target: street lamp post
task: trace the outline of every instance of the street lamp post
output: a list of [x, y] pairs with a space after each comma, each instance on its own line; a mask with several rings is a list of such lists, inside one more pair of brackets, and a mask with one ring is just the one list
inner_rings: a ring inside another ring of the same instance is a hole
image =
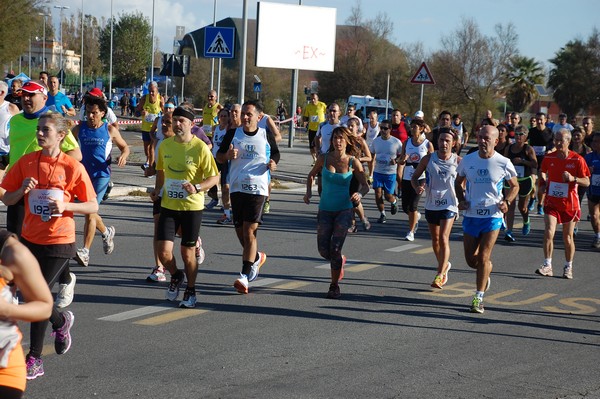
[[61, 87], [63, 83], [63, 81], [62, 83], [64, 73], [60, 73], [63, 69], [63, 33], [62, 24], [63, 14], [63, 10], [71, 8], [69, 6], [55, 5], [54, 8], [56, 8], [60, 10], [60, 23], [59, 21], [60, 27], [60, 55], [59, 76], [60, 80], [59, 80]]
[[112, 99], [112, 82], [113, 76], [112, 78], [113, 66], [113, 28], [114, 24], [113, 11], [113, 0], [111, 0], [111, 6], [110, 10], [111, 14], [110, 39], [110, 45], [109, 68], [109, 100]]
[[84, 74], [83, 67], [83, 61], [84, 39], [84, 15], [83, 0], [81, 0], [81, 54], [79, 66], [80, 66], [80, 96], [83, 96], [83, 78]]
[[43, 47], [42, 51], [43, 55], [42, 54], [43, 59], [42, 66], [42, 70], [46, 71], [46, 57], [45, 53], [46, 45], [46, 17], [51, 16], [45, 13], [38, 13], [38, 15], [43, 16]]

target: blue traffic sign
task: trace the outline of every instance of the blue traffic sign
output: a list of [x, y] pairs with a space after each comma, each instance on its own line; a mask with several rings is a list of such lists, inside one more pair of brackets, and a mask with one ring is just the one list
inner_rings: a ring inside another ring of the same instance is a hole
[[206, 58], [225, 58], [230, 59], [234, 58], [235, 28], [227, 27], [220, 27], [206, 26], [205, 30], [204, 51], [203, 56]]
[[257, 93], [262, 91], [262, 83], [258, 82], [254, 82], [253, 87], [253, 91]]

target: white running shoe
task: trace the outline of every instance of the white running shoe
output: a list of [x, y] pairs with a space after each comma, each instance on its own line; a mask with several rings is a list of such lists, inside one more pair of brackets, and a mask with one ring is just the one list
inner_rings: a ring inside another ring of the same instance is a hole
[[76, 255], [74, 258], [79, 265], [86, 267], [89, 265], [89, 249], [85, 248], [80, 248], [76, 250]]
[[414, 241], [414, 234], [411, 230], [411, 232], [407, 233], [405, 237], [406, 242], [407, 241], [412, 241], [410, 242]]
[[267, 258], [266, 254], [263, 252], [258, 252], [259, 258], [251, 267], [251, 270], [248, 276], [248, 281], [251, 282], [255, 280], [258, 277], [260, 269], [265, 262]]
[[202, 246], [202, 242], [201, 238], [198, 237], [196, 244], [195, 253], [198, 268], [204, 262], [205, 258], [205, 253]]
[[102, 235], [103, 245], [103, 249], [105, 254], [110, 254], [113, 252], [114, 248], [114, 242], [115, 230], [114, 226], [108, 226], [107, 229], [106, 233]]
[[67, 284], [59, 284], [59, 290], [57, 295], [55, 304], [57, 308], [64, 308], [68, 306], [72, 303], [74, 296], [74, 289], [76, 282], [76, 277], [74, 273], [70, 273], [71, 282]]

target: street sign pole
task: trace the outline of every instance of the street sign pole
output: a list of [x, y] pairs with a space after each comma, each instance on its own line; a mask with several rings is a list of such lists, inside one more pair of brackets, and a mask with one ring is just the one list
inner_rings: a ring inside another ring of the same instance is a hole
[[424, 89], [425, 84], [421, 84], [421, 90], [420, 101], [420, 105], [419, 110], [421, 110], [423, 109], [423, 105]]

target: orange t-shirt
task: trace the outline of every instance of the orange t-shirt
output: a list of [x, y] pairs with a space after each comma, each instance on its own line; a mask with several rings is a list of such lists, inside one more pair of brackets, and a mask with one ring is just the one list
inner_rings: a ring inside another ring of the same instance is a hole
[[0, 186], [10, 192], [15, 191], [21, 187], [24, 179], [31, 176], [39, 181], [36, 188], [25, 195], [25, 215], [22, 230], [22, 237], [32, 243], [41, 245], [70, 244], [75, 242], [75, 223], [72, 212], [63, 212], [62, 216], [53, 216], [47, 221], [42, 220], [47, 212], [45, 196], [55, 197], [63, 192], [63, 202], [73, 202], [75, 197], [81, 202], [85, 202], [96, 199], [96, 194], [88, 174], [80, 162], [61, 152], [57, 158], [48, 157], [37, 151], [23, 156], [9, 171], [5, 176]]
[[[8, 362], [5, 368], [0, 368], [0, 385], [17, 389], [24, 391], [26, 384], [26, 370], [24, 353], [21, 344], [22, 336], [15, 322], [14, 327], [18, 336], [18, 341], [15, 347], [11, 351], [8, 358]], [[6, 300], [7, 297], [12, 298], [12, 295], [5, 279], [0, 276], [0, 300]], [[6, 321], [5, 324], [10, 322]]]

